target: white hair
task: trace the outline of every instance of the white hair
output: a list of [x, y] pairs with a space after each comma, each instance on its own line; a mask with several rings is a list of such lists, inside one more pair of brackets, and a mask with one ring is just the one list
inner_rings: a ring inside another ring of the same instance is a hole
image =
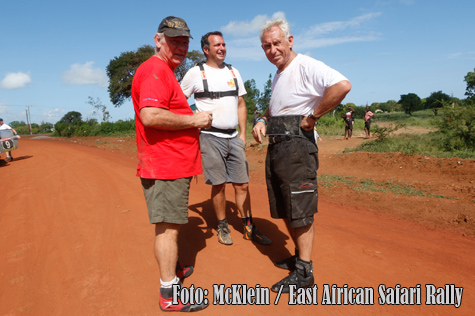
[[278, 18], [276, 19], [267, 21], [261, 28], [260, 36], [260, 40], [262, 41], [263, 35], [266, 32], [270, 30], [273, 26], [279, 27], [283, 34], [286, 40], [289, 40], [290, 35], [291, 36], [290, 32], [290, 28], [288, 22], [283, 18]]
[[[165, 35], [162, 31], [162, 33], [157, 32], [156, 35], [157, 36], [159, 37], [160, 41], [160, 43], [164, 43], [165, 41]], [[157, 47], [155, 45], [155, 53], [159, 52], [158, 51]]]

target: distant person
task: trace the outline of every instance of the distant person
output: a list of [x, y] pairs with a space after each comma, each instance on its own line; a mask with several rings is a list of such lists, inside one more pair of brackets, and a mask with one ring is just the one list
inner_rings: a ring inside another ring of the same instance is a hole
[[345, 124], [344, 138], [341, 140], [348, 140], [348, 139], [350, 128], [346, 115], [346, 113], [341, 113], [341, 117], [343, 120]]
[[156, 47], [154, 55], [138, 67], [133, 80], [131, 93], [136, 117], [136, 135], [138, 160], [137, 173], [141, 180], [149, 215], [150, 223], [155, 225], [155, 243], [154, 250], [160, 273], [160, 290], [159, 307], [165, 311], [175, 311], [190, 312], [204, 309], [208, 305], [185, 303], [173, 304], [173, 285], [177, 284], [181, 285], [181, 279], [191, 275], [193, 267], [183, 267], [177, 262], [178, 254], [178, 238], [180, 227], [188, 222], [188, 205], [190, 181], [193, 176], [202, 173], [199, 146], [199, 128], [210, 128], [212, 120], [212, 112], [204, 111], [193, 114], [175, 76], [174, 71], [186, 58], [189, 45], [190, 31], [185, 21], [177, 17], [169, 16], [162, 20], [154, 37]]
[[317, 141], [319, 140], [320, 142], [323, 141], [321, 137], [319, 135], [317, 129], [317, 125], [314, 126], [314, 131], [315, 143], [319, 142]]
[[[12, 131], [17, 138], [21, 138], [20, 137], [17, 133], [15, 129], [14, 129], [10, 126], [4, 123], [2, 118], [0, 118], [0, 130], [12, 130]], [[13, 160], [13, 155], [12, 157], [11, 151], [7, 151], [6, 153], [6, 157], [5, 161], [8, 162]]]
[[365, 131], [366, 135], [365, 138], [370, 138], [370, 131], [371, 121], [374, 116], [373, 112], [370, 111], [370, 107], [367, 106], [365, 112], [364, 121], [365, 127]]
[[354, 115], [355, 111], [349, 106], [347, 111], [345, 115], [346, 117], [346, 122], [347, 130], [345, 130], [345, 135], [347, 140], [351, 139], [353, 130], [354, 120]]
[[257, 119], [261, 116], [261, 114], [258, 110], [256, 106], [254, 109], [254, 115], [253, 126], [257, 123]]
[[317, 170], [318, 166], [318, 151], [314, 137], [314, 127], [318, 119], [339, 105], [351, 88], [350, 82], [341, 74], [323, 63], [308, 56], [296, 53], [293, 47], [295, 38], [290, 34], [289, 23], [285, 20], [281, 18], [264, 23], [260, 34], [261, 46], [267, 58], [277, 69], [272, 85], [272, 93], [268, 109], [254, 127], [252, 133], [257, 142], [262, 143], [262, 136], [268, 136], [269, 142], [266, 159], [266, 180], [271, 214], [272, 218], [280, 218], [284, 220], [295, 246], [295, 255], [273, 263], [278, 267], [290, 270], [290, 274], [270, 288], [276, 292], [289, 292], [292, 287], [295, 291], [314, 285], [312, 255], [315, 233], [314, 216], [318, 208]]
[[[225, 191], [227, 183], [232, 183], [235, 194], [236, 206], [241, 216], [244, 225], [243, 234], [244, 239], [267, 245], [271, 243], [271, 240], [259, 232], [252, 218], [249, 188], [248, 164], [245, 153], [247, 120], [247, 110], [245, 101], [243, 97], [246, 93], [244, 83], [237, 69], [224, 62], [226, 55], [226, 44], [220, 31], [206, 33], [201, 40], [201, 46], [207, 61], [190, 69], [185, 75], [181, 84], [184, 94], [188, 98], [193, 94], [198, 111], [209, 111], [213, 113], [213, 123], [209, 129], [202, 129], [200, 135], [200, 145], [205, 178], [205, 182], [211, 185], [211, 198], [218, 221], [217, 228], [219, 242], [226, 245], [233, 244], [226, 216], [226, 198]], [[239, 132], [235, 129], [239, 125]]]

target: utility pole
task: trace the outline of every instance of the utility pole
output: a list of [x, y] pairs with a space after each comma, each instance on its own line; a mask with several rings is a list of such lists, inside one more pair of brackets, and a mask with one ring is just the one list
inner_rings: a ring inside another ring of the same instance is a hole
[[29, 134], [32, 135], [31, 122], [30, 124], [31, 120], [30, 114], [29, 107], [30, 106], [26, 106], [29, 108], [26, 110], [25, 109], [26, 115], [27, 123], [29, 131]]
[[25, 110], [26, 114], [27, 125], [29, 130], [30, 136], [31, 134], [31, 130], [28, 118], [28, 110]]
[[30, 132], [30, 135], [32, 135], [32, 131], [31, 124], [32, 123], [31, 118], [31, 113], [28, 105], [28, 115], [30, 124], [29, 128]]

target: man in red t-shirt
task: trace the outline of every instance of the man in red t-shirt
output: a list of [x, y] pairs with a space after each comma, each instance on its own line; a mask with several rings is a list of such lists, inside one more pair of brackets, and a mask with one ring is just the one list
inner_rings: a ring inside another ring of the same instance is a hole
[[156, 53], [138, 68], [134, 77], [131, 91], [136, 117], [136, 134], [138, 161], [137, 174], [141, 179], [151, 224], [155, 224], [155, 254], [160, 270], [160, 308], [165, 311], [195, 311], [208, 307], [205, 303], [172, 304], [174, 285], [182, 286], [180, 279], [190, 275], [193, 267], [183, 267], [177, 263], [178, 251], [177, 239], [180, 226], [188, 222], [188, 196], [191, 177], [202, 172], [199, 145], [199, 128], [210, 128], [212, 120], [212, 112], [206, 111], [193, 114], [174, 74], [174, 70], [185, 60], [191, 35], [188, 26], [183, 19], [171, 16], [162, 20], [155, 36]]

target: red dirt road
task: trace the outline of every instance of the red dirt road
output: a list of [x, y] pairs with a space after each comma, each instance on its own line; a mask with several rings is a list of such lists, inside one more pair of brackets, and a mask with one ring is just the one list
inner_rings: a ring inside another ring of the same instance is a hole
[[[136, 160], [133, 150], [104, 149], [49, 139], [22, 138], [19, 149], [13, 152], [15, 161], [0, 166], [2, 182], [0, 228], [0, 315], [155, 315], [161, 313], [158, 306], [159, 273], [153, 254], [153, 228], [149, 223], [139, 179], [135, 177]], [[262, 177], [262, 152], [249, 152], [251, 169], [251, 196], [254, 219], [260, 229], [274, 241], [271, 246], [256, 245], [241, 238], [242, 224], [235, 208], [231, 187], [228, 187], [228, 215], [235, 245], [225, 246], [218, 243], [214, 228], [216, 223], [209, 198], [210, 188], [204, 184], [202, 176], [193, 181], [190, 194], [190, 222], [182, 228], [180, 239], [180, 262], [195, 265], [195, 273], [183, 284], [209, 290], [210, 306], [200, 315], [287, 315], [327, 314], [332, 315], [473, 315], [475, 311], [475, 239], [460, 232], [431, 227], [375, 211], [377, 204], [370, 204], [368, 209], [345, 203], [352, 192], [345, 192], [343, 200], [334, 200], [327, 189], [321, 192], [313, 257], [318, 305], [288, 305], [289, 295], [283, 294], [276, 306], [276, 293], [269, 293], [270, 305], [213, 305], [214, 284], [245, 284], [249, 287], [269, 287], [286, 275], [286, 271], [275, 268], [272, 262], [293, 252], [293, 244], [288, 238], [283, 222], [269, 218], [266, 190]], [[364, 297], [374, 305], [321, 305], [325, 287], [334, 284], [342, 288], [346, 283], [349, 288], [368, 287], [374, 294]], [[389, 305], [380, 303], [378, 288], [382, 284], [391, 287], [415, 287], [420, 284], [421, 305]], [[448, 283], [463, 288], [462, 305], [458, 308], [451, 305], [427, 305], [426, 300], [426, 284], [443, 288]], [[328, 170], [331, 161], [338, 165], [338, 157], [322, 150], [321, 169]], [[469, 203], [461, 199], [463, 209]], [[355, 201], [362, 197], [353, 192]], [[354, 163], [351, 173], [358, 167]]]

